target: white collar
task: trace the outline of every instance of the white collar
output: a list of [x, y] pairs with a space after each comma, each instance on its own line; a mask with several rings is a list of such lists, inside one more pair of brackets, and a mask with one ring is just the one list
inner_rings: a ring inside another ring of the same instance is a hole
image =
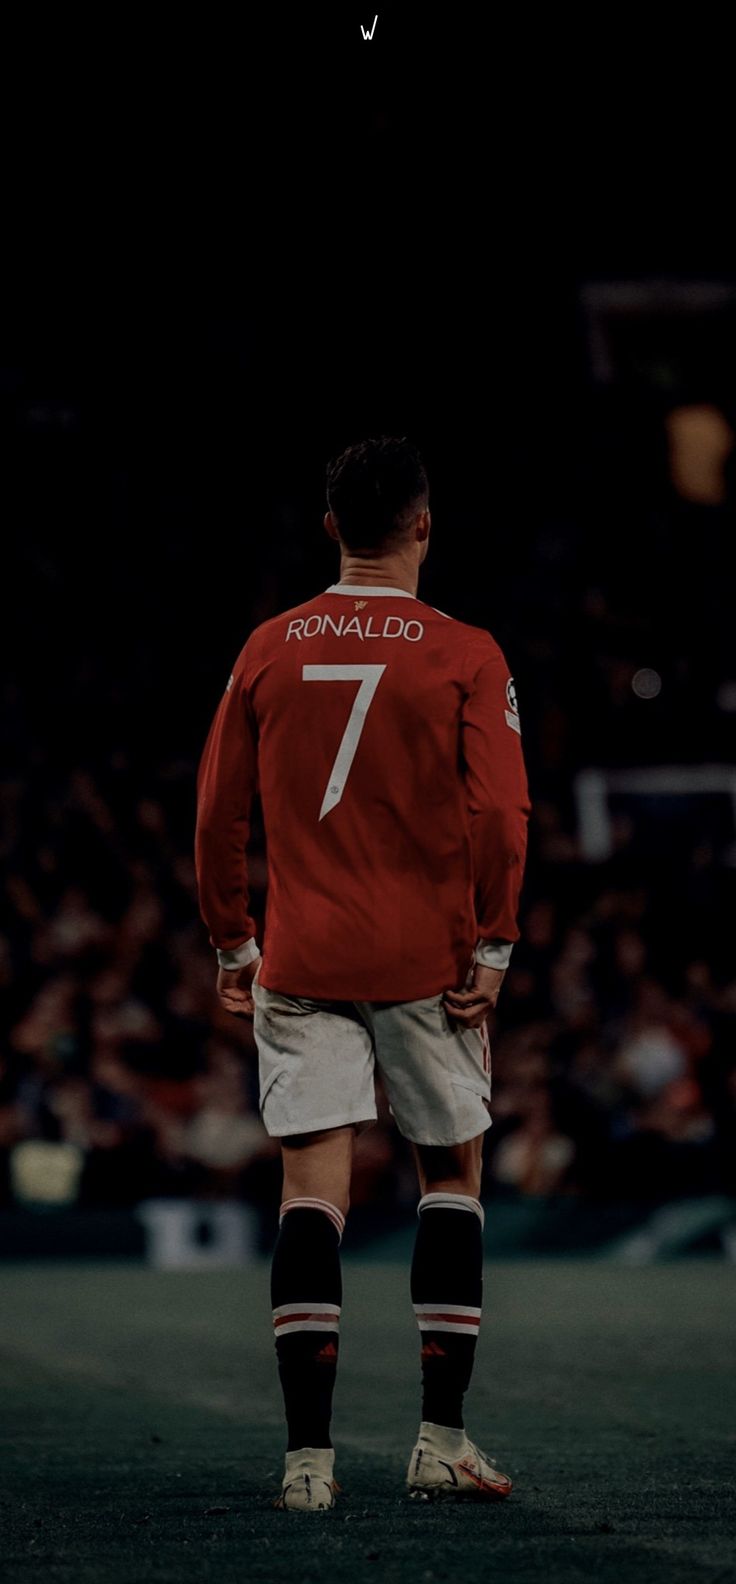
[[413, 599], [417, 598], [407, 590], [397, 587], [354, 585], [338, 583], [328, 587], [325, 592], [335, 593], [360, 597], [365, 595], [374, 596], [407, 597]]

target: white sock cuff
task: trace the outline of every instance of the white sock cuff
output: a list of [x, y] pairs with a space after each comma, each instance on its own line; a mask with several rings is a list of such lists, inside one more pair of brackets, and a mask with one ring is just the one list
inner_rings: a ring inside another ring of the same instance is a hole
[[336, 1228], [340, 1241], [344, 1232], [345, 1218], [340, 1209], [328, 1201], [313, 1197], [298, 1197], [283, 1201], [280, 1207], [279, 1225], [288, 1212], [297, 1209], [314, 1209], [323, 1212]]
[[417, 1212], [420, 1216], [423, 1210], [431, 1208], [444, 1208], [455, 1209], [476, 1214], [484, 1227], [484, 1212], [479, 1200], [469, 1196], [447, 1192], [432, 1192], [423, 1196], [419, 1202]]

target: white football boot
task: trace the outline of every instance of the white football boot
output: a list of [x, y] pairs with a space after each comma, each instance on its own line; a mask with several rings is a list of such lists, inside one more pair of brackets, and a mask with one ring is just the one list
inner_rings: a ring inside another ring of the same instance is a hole
[[288, 1510], [310, 1512], [324, 1511], [333, 1508], [338, 1487], [333, 1477], [334, 1449], [306, 1447], [286, 1453], [285, 1468], [281, 1494], [274, 1503], [275, 1508]]
[[449, 1499], [501, 1500], [510, 1494], [512, 1487], [510, 1478], [496, 1470], [494, 1462], [468, 1439], [465, 1430], [436, 1425], [430, 1422], [421, 1422], [417, 1443], [412, 1453], [407, 1474], [407, 1486], [411, 1498], [422, 1500]]

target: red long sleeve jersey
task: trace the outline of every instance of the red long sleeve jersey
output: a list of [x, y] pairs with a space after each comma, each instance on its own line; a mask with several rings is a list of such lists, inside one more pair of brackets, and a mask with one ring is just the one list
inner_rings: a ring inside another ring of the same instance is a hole
[[201, 911], [214, 946], [230, 951], [257, 933], [248, 909], [246, 852], [253, 795], [260, 791], [267, 845], [268, 893], [260, 983], [270, 989], [308, 998], [383, 1001], [420, 999], [465, 983], [477, 939], [517, 940], [517, 907], [525, 857], [528, 797], [514, 688], [502, 653], [488, 632], [453, 619], [401, 590], [335, 584], [315, 598], [262, 624], [248, 638], [218, 709], [204, 751], [199, 774], [196, 861]]

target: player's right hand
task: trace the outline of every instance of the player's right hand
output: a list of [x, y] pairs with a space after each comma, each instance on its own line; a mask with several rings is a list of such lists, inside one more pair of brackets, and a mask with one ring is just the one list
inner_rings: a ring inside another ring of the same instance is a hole
[[243, 967], [232, 970], [219, 969], [217, 979], [217, 991], [222, 1009], [236, 1016], [249, 1017], [254, 1016], [254, 1004], [252, 992], [252, 983], [261, 960], [259, 956]]
[[495, 1007], [506, 970], [499, 970], [480, 964], [475, 964], [468, 985], [462, 990], [448, 990], [444, 992], [444, 1003], [447, 1014], [465, 1028], [478, 1028], [483, 1025], [490, 1011]]

